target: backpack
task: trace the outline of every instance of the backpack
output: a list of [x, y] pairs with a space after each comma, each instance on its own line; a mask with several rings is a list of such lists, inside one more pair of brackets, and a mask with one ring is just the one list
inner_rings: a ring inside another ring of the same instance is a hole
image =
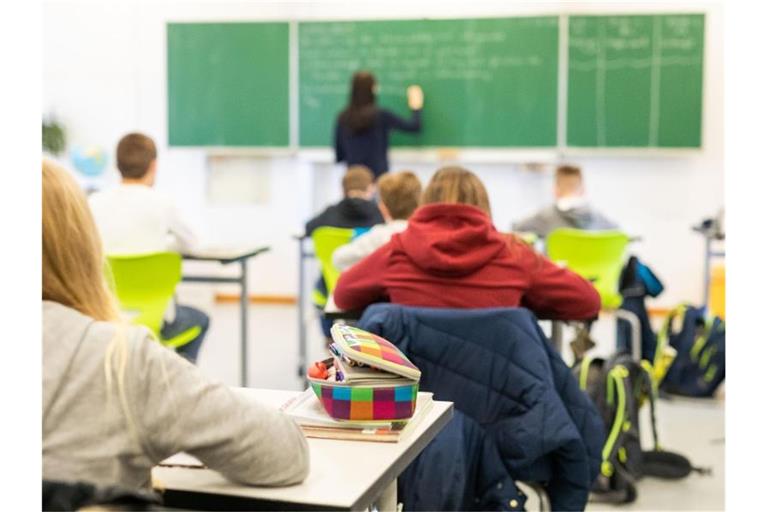
[[659, 387], [664, 391], [674, 394], [696, 397], [711, 397], [725, 378], [725, 322], [719, 318], [707, 315], [704, 308], [696, 308], [683, 303], [668, 315], [658, 335], [657, 354], [667, 347], [672, 347], [677, 353]]
[[[707, 469], [693, 467], [685, 456], [662, 450], [658, 439], [655, 404], [657, 389], [653, 366], [647, 361], [637, 362], [628, 354], [620, 353], [608, 359], [585, 357], [574, 364], [573, 371], [581, 387], [593, 400], [605, 423], [608, 434], [603, 448], [600, 472], [592, 488], [592, 500], [600, 502], [627, 503], [634, 501], [637, 495], [636, 481], [644, 476], [654, 476], [664, 478], [682, 478], [688, 475], [692, 470], [707, 473]], [[643, 451], [640, 440], [639, 410], [645, 403], [649, 402], [654, 446], [653, 450]]]

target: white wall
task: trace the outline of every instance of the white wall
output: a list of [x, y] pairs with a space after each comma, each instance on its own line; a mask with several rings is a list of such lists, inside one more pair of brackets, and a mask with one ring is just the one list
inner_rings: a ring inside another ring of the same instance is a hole
[[[254, 172], [269, 173], [271, 202], [263, 205], [232, 207], [209, 207], [206, 200], [206, 153], [202, 149], [167, 148], [165, 23], [169, 21], [431, 17], [499, 16], [567, 12], [662, 12], [670, 9], [661, 4], [627, 3], [620, 4], [479, 2], [441, 3], [288, 2], [208, 2], [50, 2], [44, 4], [43, 112], [54, 112], [67, 126], [72, 143], [101, 145], [111, 151], [120, 136], [130, 130], [142, 130], [155, 138], [161, 151], [158, 186], [174, 196], [183, 211], [209, 240], [230, 243], [254, 241], [269, 243], [274, 250], [251, 263], [252, 292], [267, 294], [294, 294], [296, 287], [297, 248], [290, 237], [315, 210], [338, 198], [339, 167], [303, 157], [282, 156], [257, 158]], [[703, 150], [683, 155], [566, 155], [568, 160], [584, 166], [589, 194], [596, 205], [630, 232], [644, 238], [632, 249], [653, 266], [668, 286], [659, 303], [666, 305], [682, 300], [699, 301], [702, 295], [703, 242], [689, 230], [691, 225], [712, 214], [723, 204], [723, 63], [722, 10], [718, 5], [703, 3], [674, 4], [671, 11], [707, 12]], [[500, 229], [549, 200], [551, 175], [527, 171], [518, 163], [480, 163], [465, 153], [461, 162], [479, 174], [490, 191], [495, 223]], [[392, 168], [412, 167], [426, 181], [439, 163], [394, 152]], [[330, 161], [329, 153], [320, 158]]]

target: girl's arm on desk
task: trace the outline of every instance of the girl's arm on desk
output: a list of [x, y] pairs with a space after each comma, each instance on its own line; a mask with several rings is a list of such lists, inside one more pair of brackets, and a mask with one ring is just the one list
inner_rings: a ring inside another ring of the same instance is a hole
[[278, 411], [250, 401], [238, 395], [222, 383], [207, 379], [198, 368], [148, 336], [131, 350], [128, 367], [124, 375], [127, 405], [140, 442], [151, 458], [158, 462], [175, 453], [183, 451], [197, 457], [207, 466], [220, 472], [231, 480], [247, 484], [270, 485], [288, 485], [302, 481], [308, 473], [309, 457], [306, 441], [299, 427], [289, 417]]

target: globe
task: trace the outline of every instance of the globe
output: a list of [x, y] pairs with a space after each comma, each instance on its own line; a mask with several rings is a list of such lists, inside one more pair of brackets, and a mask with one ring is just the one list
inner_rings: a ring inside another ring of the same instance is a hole
[[76, 145], [71, 151], [70, 155], [75, 168], [82, 174], [86, 176], [93, 177], [98, 176], [105, 171], [107, 164], [107, 154], [102, 148], [95, 146], [82, 147]]

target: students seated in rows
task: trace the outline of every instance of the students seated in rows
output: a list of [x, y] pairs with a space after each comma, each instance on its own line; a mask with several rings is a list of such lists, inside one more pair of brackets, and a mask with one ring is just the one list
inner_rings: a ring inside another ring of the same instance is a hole
[[375, 192], [374, 177], [372, 172], [364, 166], [351, 166], [342, 179], [343, 199], [339, 202], [328, 207], [322, 212], [306, 223], [305, 232], [307, 236], [311, 236], [312, 232], [319, 227], [357, 228], [364, 227], [370, 227], [383, 221], [381, 214], [372, 199]]
[[106, 284], [102, 246], [84, 195], [67, 171], [46, 160], [42, 166], [42, 293], [43, 347], [42, 454], [44, 480], [85, 481], [99, 486], [116, 485], [137, 489], [150, 487], [150, 469], [164, 458], [181, 451], [195, 455], [207, 466], [238, 482], [257, 485], [288, 485], [302, 481], [308, 473], [308, 448], [300, 428], [283, 413], [247, 400], [223, 384], [207, 379], [197, 367], [162, 346], [145, 327], [122, 323], [115, 299]]
[[498, 233], [492, 224], [487, 193], [481, 181], [471, 172], [460, 167], [445, 167], [435, 174], [424, 192], [421, 205], [410, 219], [404, 232], [393, 235], [390, 241], [341, 275], [334, 292], [335, 303], [341, 310], [361, 310], [375, 302], [385, 301], [412, 306], [462, 308], [507, 307], [528, 307], [542, 318], [587, 319], [597, 316], [600, 306], [599, 295], [591, 284], [577, 275], [551, 262], [514, 237]]
[[384, 174], [377, 182], [379, 195], [378, 207], [385, 221], [375, 226], [369, 231], [357, 237], [351, 242], [337, 249], [333, 255], [333, 265], [340, 270], [345, 270], [364, 258], [389, 241], [392, 235], [404, 231], [407, 227], [409, 218], [418, 206], [421, 192], [421, 184], [417, 176], [408, 170], [400, 172]]
[[[196, 237], [192, 229], [184, 223], [170, 198], [153, 188], [157, 172], [157, 151], [152, 139], [140, 133], [130, 133], [119, 141], [116, 154], [117, 166], [123, 179], [117, 187], [92, 194], [89, 198], [90, 206], [96, 221], [105, 251], [108, 255], [135, 255], [171, 251], [190, 251], [196, 243]], [[169, 307], [161, 332], [164, 337], [171, 338], [195, 326], [201, 326], [201, 332], [194, 340], [176, 349], [183, 355], [195, 363], [209, 324], [209, 316], [195, 308], [178, 304]]]
[[617, 229], [617, 225], [591, 207], [585, 195], [582, 173], [579, 167], [568, 165], [558, 166], [555, 175], [554, 190], [555, 202], [531, 216], [513, 225], [513, 231], [534, 233], [541, 238], [545, 238], [553, 230], [564, 227], [587, 230], [598, 230]]

